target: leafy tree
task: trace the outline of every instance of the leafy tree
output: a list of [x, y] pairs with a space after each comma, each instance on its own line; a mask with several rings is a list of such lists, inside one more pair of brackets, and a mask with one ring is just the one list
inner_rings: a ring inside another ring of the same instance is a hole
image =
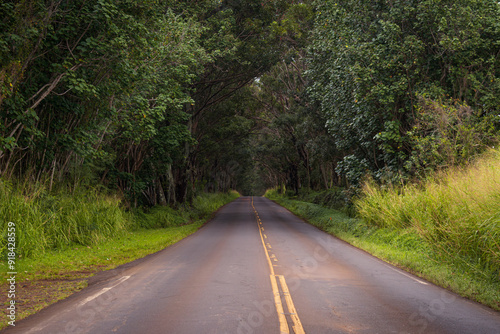
[[369, 170], [379, 179], [389, 175], [396, 176], [403, 172], [412, 150], [407, 133], [412, 127], [415, 121], [416, 108], [422, 96], [436, 100], [446, 96], [462, 101], [483, 115], [498, 113], [499, 37], [499, 3], [491, 0], [476, 0], [448, 1], [434, 0], [414, 2], [356, 1], [316, 1], [317, 16], [312, 40], [310, 78], [313, 83], [310, 89], [311, 96], [317, 100], [328, 119], [327, 125], [338, 149], [344, 152], [344, 158], [336, 170], [355, 183]]
[[288, 51], [278, 63], [255, 84], [255, 96], [260, 102], [260, 121], [262, 128], [255, 141], [255, 158], [261, 171], [270, 187], [279, 186], [298, 192], [299, 188], [330, 188], [339, 181], [334, 174], [335, 160], [335, 148], [330, 136], [326, 133], [324, 125], [326, 121], [324, 115], [318, 112], [317, 104], [311, 102], [306, 93], [306, 88], [310, 85], [305, 75], [308, 66], [305, 55], [305, 48], [308, 44], [308, 38], [313, 16], [312, 8], [304, 3], [290, 7], [281, 23], [275, 22], [273, 26], [273, 32], [289, 47]]
[[[2, 94], [0, 114], [2, 118], [0, 166], [3, 175], [23, 175], [38, 180], [50, 174], [50, 185], [55, 176], [62, 180], [86, 170], [92, 175], [103, 172], [102, 179], [111, 174], [121, 189], [128, 194], [138, 193], [136, 198], [142, 196], [151, 181], [147, 178], [138, 181], [137, 175], [153, 164], [156, 171], [163, 172], [166, 164], [181, 146], [191, 139], [185, 123], [189, 117], [183, 110], [184, 105], [193, 102], [187, 88], [212, 58], [199, 43], [204, 29], [196, 20], [177, 15], [170, 9], [171, 1], [67, 1], [6, 2], [2, 4], [2, 15], [6, 15], [6, 29], [1, 37], [2, 66], [0, 70], [2, 82]], [[164, 145], [159, 145], [159, 140], [168, 140]]]
[[[214, 158], [223, 149], [242, 160], [249, 159], [248, 152], [235, 150], [247, 139], [253, 122], [243, 117], [241, 103], [228, 100], [243, 91], [245, 86], [273, 66], [286, 51], [286, 44], [276, 42], [289, 32], [298, 31], [297, 25], [293, 26], [291, 11], [295, 1], [247, 1], [93, 0], [87, 1], [39, 0], [35, 1], [4, 1], [0, 7], [2, 17], [0, 79], [0, 171], [3, 176], [27, 177], [33, 180], [45, 180], [65, 182], [76, 186], [79, 182], [102, 183], [110, 187], [116, 187], [126, 195], [132, 205], [153, 205], [187, 201], [200, 184], [214, 182], [214, 189], [225, 189], [236, 184], [240, 168], [231, 167], [230, 155]], [[221, 171], [218, 175], [209, 175], [207, 160]], [[232, 143], [225, 141], [228, 136], [235, 139]], [[280, 34], [273, 33], [280, 26]]]
[[449, 167], [455, 165], [462, 165], [468, 163], [489, 146], [495, 145], [498, 139], [497, 130], [499, 123], [495, 116], [481, 116], [470, 107], [458, 101], [448, 101], [438, 102], [428, 99], [421, 98], [416, 111], [417, 115], [415, 124], [408, 134], [412, 149], [412, 153], [405, 167], [420, 176], [424, 176], [427, 172]]
[[[289, 9], [297, 5], [295, 1], [279, 1], [265, 2], [253, 0], [243, 1], [221, 1], [220, 7], [198, 15], [207, 29], [204, 48], [214, 55], [214, 62], [207, 64], [203, 73], [197, 81], [192, 85], [194, 104], [187, 107], [186, 111], [190, 114], [189, 128], [194, 138], [201, 138], [208, 130], [201, 127], [205, 117], [210, 120], [210, 124], [216, 128], [217, 124], [211, 114], [218, 111], [218, 105], [222, 104], [267, 71], [288, 52], [288, 45], [280, 42], [280, 36], [272, 32], [276, 25], [285, 20]], [[200, 159], [199, 145], [186, 147], [184, 158], [180, 161], [175, 161], [176, 171], [175, 171], [178, 200], [183, 201], [189, 198], [188, 194], [194, 192], [196, 181], [196, 174]], [[218, 118], [222, 123], [224, 118]]]
[[197, 134], [197, 143], [194, 151], [198, 152], [197, 169], [197, 180], [199, 186], [205, 191], [226, 191], [230, 189], [238, 189], [245, 193], [249, 193], [251, 187], [247, 187], [244, 180], [246, 171], [251, 170], [252, 164], [250, 151], [251, 145], [250, 136], [255, 129], [256, 123], [254, 118], [255, 102], [250, 93], [250, 89], [246, 87], [235, 93], [232, 98], [216, 106], [213, 112], [207, 114], [200, 122], [200, 129]]

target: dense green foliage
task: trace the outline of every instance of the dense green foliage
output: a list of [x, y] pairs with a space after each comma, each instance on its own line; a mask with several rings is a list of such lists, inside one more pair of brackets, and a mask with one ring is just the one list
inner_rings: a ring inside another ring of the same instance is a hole
[[[16, 224], [17, 254], [22, 257], [39, 257], [49, 250], [56, 249], [63, 249], [72, 245], [80, 245], [87, 246], [98, 245], [105, 241], [142, 228], [162, 228], [179, 226], [206, 219], [221, 206], [233, 200], [239, 196], [237, 192], [223, 193], [203, 194], [194, 198], [192, 205], [185, 205], [175, 208], [158, 206], [151, 209], [136, 209], [129, 211], [125, 211], [118, 196], [104, 194], [95, 189], [81, 190], [71, 195], [64, 191], [50, 192], [42, 185], [33, 186], [29, 184], [23, 184], [13, 185], [0, 180], [0, 231], [4, 237], [6, 235], [8, 221]], [[6, 236], [0, 243], [0, 252], [5, 254], [7, 245]]]
[[247, 1], [97, 0], [88, 1], [38, 0], [34, 1], [4, 1], [0, 6], [0, 174], [4, 177], [46, 182], [51, 190], [54, 184], [105, 186], [123, 193], [129, 206], [150, 206], [189, 201], [200, 191], [225, 191], [235, 187], [245, 193], [261, 193], [267, 187], [281, 186], [297, 193], [303, 188], [320, 189], [356, 185], [367, 173], [379, 181], [399, 182], [445, 167], [466, 163], [496, 141], [499, 124], [500, 86], [500, 4], [492, 0], [395, 2], [385, 1]]
[[[445, 126], [462, 126], [461, 130], [475, 136], [482, 134], [484, 125], [476, 127], [475, 123], [485, 121], [497, 127], [500, 102], [500, 3], [490, 0], [436, 1], [316, 1], [317, 13], [311, 46], [311, 62], [309, 73], [312, 83], [309, 90], [327, 116], [327, 126], [337, 149], [342, 152], [343, 157], [336, 170], [351, 182], [357, 183], [369, 170], [375, 178], [394, 181], [408, 173], [413, 173], [423, 165], [446, 165], [448, 157], [442, 155], [441, 144], [446, 145], [443, 141], [456, 139], [434, 133], [434, 123], [429, 129], [419, 118], [422, 111], [431, 116], [437, 109], [428, 107], [435, 104], [447, 110], [459, 102], [465, 112], [455, 113], [455, 119]], [[464, 161], [481, 150], [474, 141], [468, 148], [457, 148]], [[429, 154], [446, 161], [428, 162]], [[460, 138], [458, 146], [469, 138]]]
[[[249, 127], [230, 104], [220, 105], [279, 60], [282, 50], [275, 34], [268, 33], [294, 2], [280, 1], [265, 4], [258, 1], [212, 1], [128, 0], [114, 1], [100, 0], [84, 1], [38, 0], [34, 1], [3, 1], [0, 8], [0, 175], [9, 178], [25, 178], [33, 182], [63, 183], [76, 187], [82, 182], [88, 185], [104, 184], [123, 193], [131, 206], [165, 204], [191, 200], [198, 190], [228, 190], [236, 182], [227, 158], [219, 159], [215, 156], [230, 145], [223, 143], [217, 148], [211, 144], [243, 131], [237, 140], [243, 141]], [[217, 173], [210, 169], [216, 165]]]
[[438, 169], [469, 163], [479, 154], [498, 142], [499, 119], [500, 21], [500, 4], [491, 0], [453, 2], [444, 1], [400, 2], [374, 1], [314, 1], [291, 7], [280, 24], [274, 24], [273, 31], [289, 46], [280, 61], [254, 83], [250, 92], [258, 102], [252, 115], [256, 122], [250, 153], [253, 157], [254, 169], [261, 177], [261, 183], [255, 188], [278, 187], [298, 193], [300, 189], [332, 189], [337, 186], [356, 187], [367, 174], [379, 182], [398, 183], [427, 175]]
[[2, 3], [2, 12], [9, 20], [3, 20], [0, 76], [2, 89], [0, 111], [2, 119], [0, 157], [0, 169], [3, 176], [22, 176], [34, 182], [50, 178], [50, 182], [86, 179], [85, 183], [95, 183], [97, 177], [108, 183], [113, 182], [132, 199], [137, 200], [137, 193], [145, 192], [154, 177], [136, 177], [149, 168], [162, 172], [171, 161], [171, 156], [191, 139], [185, 123], [189, 116], [183, 110], [184, 104], [193, 102], [187, 89], [214, 55], [200, 45], [200, 36], [206, 28], [197, 22], [179, 15], [168, 7], [168, 1], [31, 1], [11, 2]]

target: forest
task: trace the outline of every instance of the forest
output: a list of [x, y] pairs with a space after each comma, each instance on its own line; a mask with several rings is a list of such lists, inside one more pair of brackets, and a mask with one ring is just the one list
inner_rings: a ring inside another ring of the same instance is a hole
[[[320, 229], [422, 278], [500, 311], [500, 3], [496, 0], [45, 0], [1, 0], [0, 5], [0, 248], [2, 271], [19, 272], [20, 319], [85, 287], [90, 276], [160, 251], [197, 231], [224, 205], [241, 196], [266, 196]], [[0, 328], [7, 327], [6, 317], [0, 320]], [[250, 205], [250, 197], [238, 201]], [[0, 288], [9, 291], [5, 280]]]
[[0, 5], [0, 169], [1, 182], [43, 184], [49, 192], [58, 189], [71, 193], [84, 186], [118, 194], [128, 208], [174, 205], [191, 201], [198, 193], [236, 190], [244, 195], [260, 195], [270, 188], [297, 193], [301, 190], [343, 189], [347, 202], [357, 191], [367, 178], [381, 184], [401, 184], [421, 179], [436, 171], [466, 164], [497, 142], [500, 123], [500, 4], [493, 0], [352, 1], [238, 0], [19, 0], [4, 0]]

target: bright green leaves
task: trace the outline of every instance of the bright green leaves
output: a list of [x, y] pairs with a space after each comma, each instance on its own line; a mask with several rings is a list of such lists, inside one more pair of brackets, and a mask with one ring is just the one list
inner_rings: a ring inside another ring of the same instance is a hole
[[339, 171], [346, 175], [349, 166], [354, 166], [356, 161], [369, 167], [370, 171], [379, 176], [383, 170], [395, 174], [404, 171], [404, 165], [411, 153], [411, 144], [406, 133], [416, 121], [414, 116], [417, 96], [424, 93], [438, 100], [445, 94], [464, 101], [480, 113], [487, 114], [498, 113], [499, 100], [493, 97], [498, 91], [497, 79], [500, 67], [499, 44], [500, 7], [497, 2], [489, 0], [463, 0], [459, 1], [384, 2], [362, 1], [316, 1], [317, 15], [312, 40], [309, 77], [313, 82], [309, 90], [328, 118], [327, 125], [339, 149], [345, 150], [346, 161], [340, 165]]
[[164, 122], [175, 123], [184, 123], [187, 119], [187, 115], [181, 111], [184, 105], [194, 103], [186, 88], [202, 71], [205, 64], [212, 59], [201, 46], [198, 39], [203, 31], [202, 27], [195, 22], [176, 15], [169, 9], [164, 16], [158, 18], [154, 25], [150, 22], [149, 30], [144, 37], [149, 43], [127, 56], [126, 60], [133, 71], [129, 74], [132, 84], [123, 88], [121, 102], [117, 102], [124, 111], [119, 116], [122, 128], [121, 135], [137, 143], [154, 138], [158, 133], [158, 126]]
[[401, 125], [399, 121], [388, 121], [384, 123], [384, 131], [378, 133], [374, 138], [379, 144], [380, 149], [384, 152], [386, 152], [389, 154], [394, 154], [398, 151], [402, 149], [403, 141], [400, 131]]
[[71, 168], [87, 169], [94, 173], [110, 173], [119, 179], [114, 181], [124, 189], [134, 187], [128, 180], [120, 180], [120, 175], [129, 175], [138, 184], [148, 184], [137, 179], [144, 167], [163, 172], [172, 155], [179, 155], [183, 145], [192, 142], [187, 125], [189, 116], [185, 111], [185, 106], [193, 104], [190, 87], [204, 71], [206, 65], [229, 48], [231, 37], [223, 42], [224, 50], [211, 53], [203, 46], [203, 36], [208, 30], [196, 16], [174, 11], [172, 1], [128, 0], [78, 0], [74, 1], [39, 1], [3, 2], [0, 6], [0, 56], [0, 114], [2, 121], [0, 132], [0, 170], [10, 173], [11, 162], [17, 161], [16, 170], [31, 172], [36, 169], [35, 177], [42, 177], [48, 170], [62, 178], [72, 173]]
[[0, 138], [0, 157], [4, 151], [11, 151], [15, 148], [17, 147], [17, 142], [16, 144], [15, 138], [11, 137], [6, 137], [8, 138]]

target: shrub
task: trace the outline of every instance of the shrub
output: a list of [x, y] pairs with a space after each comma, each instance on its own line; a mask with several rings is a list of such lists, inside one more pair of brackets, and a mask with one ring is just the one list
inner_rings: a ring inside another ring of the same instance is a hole
[[412, 152], [405, 167], [414, 174], [420, 174], [424, 175], [435, 170], [470, 163], [473, 159], [498, 142], [498, 135], [495, 122], [497, 116], [483, 117], [468, 106], [457, 101], [440, 102], [420, 97], [416, 112], [417, 116], [412, 130], [408, 132], [409, 144], [412, 148]]

